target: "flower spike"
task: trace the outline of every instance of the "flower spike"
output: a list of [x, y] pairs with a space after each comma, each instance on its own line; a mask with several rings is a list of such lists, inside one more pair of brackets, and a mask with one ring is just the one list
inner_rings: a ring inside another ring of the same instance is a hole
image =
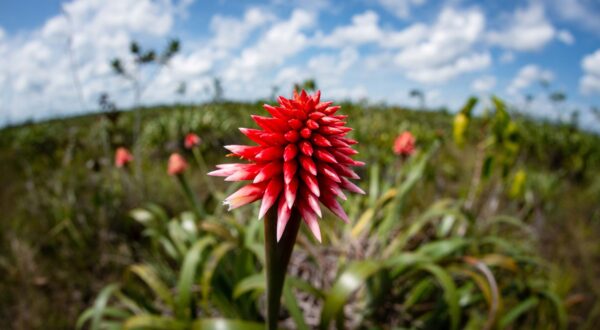
[[276, 236], [278, 242], [282, 237], [288, 222], [294, 213], [302, 217], [317, 240], [322, 241], [318, 221], [322, 217], [321, 204], [347, 223], [349, 218], [336, 198], [347, 199], [342, 190], [364, 194], [363, 190], [348, 180], [360, 178], [351, 168], [365, 164], [351, 158], [358, 153], [351, 146], [358, 142], [345, 136], [353, 129], [345, 126], [347, 116], [337, 114], [341, 107], [321, 100], [321, 92], [317, 91], [314, 95], [309, 95], [304, 91], [294, 94], [292, 100], [279, 96], [277, 106], [267, 105], [262, 106], [272, 117], [251, 115], [260, 129], [243, 128], [239, 130], [257, 145], [232, 145], [226, 146], [233, 156], [249, 162], [218, 165], [216, 170], [208, 174], [214, 176], [224, 176], [226, 181], [251, 181], [226, 199], [224, 203], [233, 209], [262, 199], [258, 218], [263, 218], [271, 208], [275, 208], [277, 217]]

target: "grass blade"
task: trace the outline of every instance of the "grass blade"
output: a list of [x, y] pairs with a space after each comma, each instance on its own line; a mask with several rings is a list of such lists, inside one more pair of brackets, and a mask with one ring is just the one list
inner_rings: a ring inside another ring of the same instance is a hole
[[181, 270], [177, 286], [178, 297], [177, 295], [175, 313], [179, 316], [188, 319], [192, 316], [189, 309], [192, 291], [192, 286], [196, 276], [196, 271], [201, 258], [202, 251], [208, 246], [213, 243], [212, 237], [205, 237], [194, 244], [185, 257]]
[[342, 272], [325, 298], [325, 300], [321, 315], [320, 328], [326, 330], [333, 319], [337, 318], [338, 314], [343, 312], [343, 306], [351, 295], [359, 288], [364, 285], [367, 279], [381, 269], [382, 265], [383, 264], [372, 261], [362, 261], [351, 263], [346, 270]]

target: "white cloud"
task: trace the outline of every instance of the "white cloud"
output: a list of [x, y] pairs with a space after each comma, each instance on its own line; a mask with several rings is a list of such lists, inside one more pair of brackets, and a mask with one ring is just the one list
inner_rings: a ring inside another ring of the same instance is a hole
[[395, 54], [390, 51], [385, 51], [383, 52], [378, 52], [365, 57], [364, 62], [364, 67], [370, 72], [376, 73], [380, 70], [389, 70], [392, 63], [393, 65]]
[[316, 43], [321, 46], [330, 47], [346, 47], [350, 45], [355, 46], [371, 43], [375, 43], [384, 48], [402, 48], [413, 44], [425, 38], [428, 30], [425, 24], [419, 23], [411, 25], [404, 29], [399, 31], [382, 29], [379, 24], [379, 16], [373, 11], [370, 10], [353, 16], [351, 24], [337, 27], [328, 35], [324, 35], [320, 33], [315, 37]]
[[292, 66], [281, 69], [274, 80], [285, 89], [291, 89], [293, 84], [311, 78], [316, 79], [320, 88], [326, 88], [328, 92], [333, 89], [338, 90], [342, 89], [346, 84], [345, 75], [351, 68], [355, 67], [360, 58], [358, 51], [353, 48], [344, 48], [339, 53], [333, 54], [326, 53], [318, 54], [309, 59], [307, 65], [302, 67]]
[[520, 51], [534, 51], [542, 48], [555, 37], [555, 29], [545, 16], [544, 8], [541, 3], [533, 2], [526, 8], [518, 8], [513, 15], [504, 25], [506, 29], [498, 31], [493, 31], [488, 33], [488, 41], [492, 44], [498, 45], [505, 48]]
[[382, 37], [383, 33], [378, 25], [378, 15], [372, 11], [367, 11], [363, 13], [353, 16], [351, 25], [336, 28], [330, 35], [318, 37], [323, 39], [319, 42], [325, 46], [329, 46], [338, 47], [350, 44], [357, 45], [372, 42], [378, 42]]
[[415, 70], [409, 70], [407, 73], [407, 77], [418, 82], [436, 84], [446, 82], [456, 77], [465, 73], [476, 71], [486, 68], [491, 64], [491, 55], [487, 53], [476, 53], [463, 56], [449, 63], [440, 66], [432, 67], [425, 67]]
[[305, 49], [309, 43], [309, 38], [302, 32], [305, 30], [314, 26], [316, 19], [315, 14], [301, 9], [295, 9], [288, 21], [279, 22], [271, 26], [261, 37], [255, 44], [242, 50], [240, 57], [234, 59], [224, 74], [225, 79], [231, 82], [247, 82], [253, 80], [259, 72], [274, 68], [284, 63], [285, 60]]
[[496, 85], [496, 78], [493, 76], [489, 75], [487, 76], [483, 76], [478, 78], [473, 81], [471, 86], [473, 90], [483, 93], [486, 92], [490, 92]]
[[263, 9], [255, 8], [251, 8], [245, 12], [243, 20], [240, 20], [232, 17], [217, 15], [213, 16], [210, 25], [211, 30], [215, 33], [214, 42], [215, 46], [228, 49], [240, 47], [242, 44], [254, 30], [274, 20], [275, 18], [272, 14]]
[[[127, 97], [127, 84], [111, 75], [109, 59], [127, 54], [130, 40], [134, 38], [143, 40], [152, 39], [164, 40], [172, 30], [176, 19], [190, 1], [185, 0], [180, 2], [171, 1], [127, 0], [106, 2], [101, 0], [76, 0], [63, 4], [63, 14], [49, 18], [40, 28], [18, 36], [7, 35], [2, 43], [6, 45], [0, 64], [0, 76], [4, 77], [4, 93], [0, 95], [3, 105], [3, 115], [14, 119], [41, 118], [52, 115], [73, 113], [96, 107], [98, 95], [106, 90], [123, 105], [131, 104], [131, 97]], [[76, 88], [75, 79], [81, 83], [81, 92]]]
[[395, 64], [406, 71], [406, 75], [409, 79], [429, 83], [439, 83], [447, 81], [463, 73], [474, 71], [487, 67], [492, 62], [489, 53], [473, 52], [473, 48], [480, 39], [485, 28], [485, 17], [479, 10], [475, 9], [460, 11], [446, 7], [440, 14], [434, 25], [430, 28], [426, 38], [419, 42], [404, 48], [394, 57]]
[[583, 60], [582, 61], [582, 67], [586, 73], [594, 75], [600, 76], [600, 49], [598, 49], [592, 54], [585, 56]]
[[318, 45], [326, 47], [345, 47], [352, 46], [356, 47], [365, 44], [375, 44], [384, 49], [401, 49], [395, 55], [390, 52], [378, 52], [367, 55], [363, 65], [369, 70], [374, 70], [392, 65], [399, 69], [408, 78], [415, 81], [427, 83], [443, 83], [465, 73], [479, 70], [490, 65], [491, 57], [488, 52], [474, 51], [475, 46], [482, 36], [485, 29], [485, 18], [481, 11], [474, 9], [461, 11], [446, 7], [439, 15], [436, 21], [430, 26], [420, 23], [413, 24], [402, 30], [385, 30], [380, 27], [378, 15], [372, 11], [368, 11], [353, 17], [350, 25], [337, 27], [328, 35], [319, 34], [315, 39]]
[[330, 55], [318, 55], [312, 58], [308, 62], [308, 68], [312, 71], [319, 73], [321, 75], [329, 75], [333, 76], [340, 75], [347, 71], [350, 67], [356, 63], [359, 58], [359, 53], [353, 48], [345, 48], [340, 52], [338, 56]]
[[600, 15], [600, 3], [592, 0], [553, 0], [548, 3], [551, 3], [555, 12], [558, 16], [581, 26], [596, 34], [600, 34]]
[[441, 13], [436, 23], [431, 29], [429, 34], [424, 41], [406, 48], [399, 53], [396, 58], [396, 63], [402, 67], [409, 68], [413, 68], [417, 67], [424, 68], [444, 64], [469, 50], [480, 37], [485, 25], [485, 19], [482, 13], [477, 10], [473, 10], [465, 12], [461, 12], [451, 9], [444, 9]]
[[290, 67], [285, 67], [280, 70], [276, 76], [274, 81], [277, 85], [282, 86], [287, 89], [291, 89], [291, 86], [295, 83], [303, 81], [310, 78], [311, 74], [305, 70], [304, 70], [299, 67], [292, 66]]
[[581, 78], [580, 83], [580, 89], [583, 94], [587, 95], [596, 94], [600, 94], [600, 76], [586, 75]]
[[552, 71], [545, 69], [543, 69], [538, 66], [534, 64], [530, 64], [521, 68], [513, 80], [512, 80], [507, 89], [507, 92], [512, 95], [516, 95], [533, 84], [535, 83], [539, 83], [544, 81], [549, 82], [554, 79], [554, 75]]
[[380, 46], [384, 48], [401, 48], [415, 44], [424, 39], [425, 39], [429, 31], [426, 25], [421, 23], [416, 23], [400, 31], [389, 31], [380, 42]]
[[570, 45], [574, 44], [575, 40], [574, 36], [567, 30], [559, 30], [556, 35], [557, 39], [565, 44]]
[[584, 74], [580, 81], [580, 90], [583, 94], [587, 95], [596, 94], [600, 94], [600, 49], [595, 51], [595, 52], [584, 57], [581, 64]]
[[410, 17], [410, 12], [413, 6], [414, 7], [423, 5], [426, 1], [424, 0], [378, 0], [379, 4], [388, 11], [392, 12], [396, 16], [403, 19]]
[[[96, 108], [99, 93], [108, 92], [121, 108], [132, 105], [131, 87], [125, 80], [115, 76], [108, 62], [115, 57], [128, 58], [130, 40], [135, 39], [150, 47], [162, 47], [168, 36], [172, 36], [177, 18], [186, 14], [185, 9], [192, 0], [163, 0], [159, 1], [141, 0], [104, 1], [100, 0], [75, 0], [64, 5], [65, 15], [59, 15], [49, 18], [43, 26], [19, 38], [7, 36], [10, 47], [4, 52], [5, 37], [0, 38], [0, 54], [4, 60], [0, 64], [0, 101], [4, 118], [22, 119], [47, 117], [59, 114], [66, 114]], [[187, 83], [188, 100], [197, 100], [214, 75], [225, 79], [227, 93], [239, 91], [241, 82], [247, 82], [258, 74], [268, 72], [308, 46], [310, 39], [301, 32], [315, 24], [315, 14], [301, 10], [295, 10], [289, 19], [281, 21], [268, 12], [250, 8], [240, 18], [215, 16], [210, 24], [211, 37], [205, 41], [183, 40], [183, 48], [157, 76], [148, 87], [142, 99], [142, 103], [168, 102], [176, 97], [174, 91], [181, 82]], [[264, 27], [266, 32], [260, 34], [256, 43], [240, 51], [238, 56], [233, 53], [247, 41], [253, 33]], [[260, 84], [253, 84], [244, 91], [252, 90], [252, 95], [256, 96], [256, 88], [260, 88]], [[142, 80], [146, 80], [152, 75], [151, 71], [141, 73]], [[75, 87], [74, 78], [81, 82], [81, 94]], [[268, 78], [263, 78], [263, 85], [268, 86]], [[132, 63], [125, 61], [125, 67], [130, 68]]]
[[73, 25], [79, 27], [86, 29], [90, 32], [101, 33], [120, 31], [127, 30], [125, 31], [148, 33], [155, 36], [164, 36], [170, 29], [174, 22], [174, 14], [177, 8], [171, 1], [155, 2], [146, 0], [138, 1], [127, 0], [121, 1], [85, 0], [78, 0], [64, 4], [64, 11], [69, 14], [71, 20]]

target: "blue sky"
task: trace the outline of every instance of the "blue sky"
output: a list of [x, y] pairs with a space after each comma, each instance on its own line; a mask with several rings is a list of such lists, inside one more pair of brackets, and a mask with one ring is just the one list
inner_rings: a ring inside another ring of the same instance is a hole
[[[598, 128], [598, 122], [589, 109], [600, 106], [600, 2], [593, 0], [500, 1], [432, 0], [265, 0], [261, 1], [205, 0], [85, 0], [62, 1], [3, 0], [0, 4], [0, 115], [0, 124], [97, 110], [97, 96], [107, 91], [120, 107], [132, 106], [132, 93], [128, 83], [112, 74], [108, 62], [114, 56], [127, 57], [128, 41], [135, 39], [148, 46], [159, 47], [172, 37], [180, 38], [184, 47], [168, 66], [157, 74], [142, 97], [145, 104], [179, 101], [199, 102], [208, 99], [213, 77], [222, 79], [226, 98], [244, 100], [267, 97], [276, 85], [284, 95], [294, 82], [314, 77], [326, 98], [362, 100], [414, 106], [417, 101], [409, 97], [409, 91], [417, 87], [425, 92], [428, 105], [457, 107], [470, 95], [496, 94], [536, 115], [552, 119], [567, 118], [572, 110], [579, 109], [582, 122], [586, 128]], [[567, 93], [567, 102], [557, 106], [550, 104], [547, 94], [554, 91]], [[188, 86], [186, 96], [177, 95], [174, 91], [182, 81]], [[153, 70], [141, 71], [142, 80], [149, 79]], [[550, 82], [547, 89], [540, 86], [540, 79]], [[526, 105], [525, 95], [535, 97]]]

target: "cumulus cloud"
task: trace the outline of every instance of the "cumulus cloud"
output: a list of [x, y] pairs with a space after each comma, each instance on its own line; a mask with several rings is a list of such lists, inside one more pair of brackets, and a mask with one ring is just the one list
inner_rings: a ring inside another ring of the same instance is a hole
[[494, 76], [488, 75], [487, 76], [483, 76], [476, 79], [472, 82], [471, 86], [474, 91], [482, 93], [489, 92], [496, 86], [496, 79]]
[[388, 11], [392, 13], [396, 16], [400, 18], [405, 19], [409, 17], [412, 8], [423, 5], [427, 1], [423, 0], [378, 0], [379, 4]]
[[307, 79], [312, 78], [310, 73], [296, 66], [287, 66], [281, 69], [280, 69], [276, 76], [274, 80], [278, 86], [283, 86], [284, 88], [291, 89], [291, 86], [295, 83], [303, 81]]
[[528, 88], [535, 83], [545, 82], [549, 82], [554, 79], [554, 75], [552, 71], [545, 69], [541, 68], [534, 64], [530, 64], [521, 68], [513, 80], [512, 80], [507, 89], [507, 92], [512, 95], [517, 95], [522, 91]]
[[541, 3], [533, 2], [526, 8], [518, 8], [509, 20], [503, 24], [506, 28], [501, 30], [488, 32], [488, 41], [492, 44], [498, 45], [505, 48], [520, 51], [535, 51], [542, 48], [555, 37], [556, 30], [546, 17], [544, 8]]
[[337, 56], [335, 55], [320, 54], [312, 58], [308, 61], [308, 69], [317, 73], [321, 76], [334, 76], [341, 75], [344, 73], [356, 63], [359, 58], [359, 53], [353, 48], [344, 48]]
[[592, 0], [551, 0], [550, 3], [557, 15], [565, 20], [572, 22], [581, 26], [596, 34], [600, 34], [600, 20], [597, 18], [600, 17], [600, 3]]
[[240, 57], [234, 59], [229, 67], [224, 74], [225, 79], [232, 82], [245, 82], [253, 80], [261, 71], [272, 69], [284, 63], [285, 60], [305, 49], [309, 43], [309, 38], [303, 31], [314, 26], [316, 19], [315, 14], [301, 9], [293, 10], [293, 12], [288, 20], [275, 23], [265, 32], [255, 44], [242, 50]]
[[372, 42], [378, 42], [383, 37], [383, 32], [379, 27], [378, 23], [379, 17], [374, 11], [367, 11], [361, 14], [355, 15], [352, 18], [352, 22], [350, 25], [338, 27], [329, 35], [325, 36], [319, 36], [316, 38], [321, 39], [320, 43], [324, 46], [329, 46], [338, 47], [349, 44], [357, 45]]
[[384, 48], [401, 48], [416, 44], [420, 41], [425, 39], [429, 31], [428, 27], [424, 24], [420, 23], [416, 23], [400, 31], [390, 31], [385, 34], [383, 39], [380, 43], [380, 46]]
[[[0, 65], [0, 75], [5, 77], [4, 87], [6, 115], [13, 118], [39, 118], [57, 114], [64, 114], [94, 107], [99, 94], [105, 90], [117, 96], [122, 95], [127, 86], [113, 77], [107, 60], [116, 56], [125, 55], [131, 38], [152, 39], [166, 39], [173, 27], [175, 20], [189, 2], [134, 0], [111, 1], [93, 0], [76, 0], [63, 4], [63, 14], [52, 17], [39, 29], [29, 32], [25, 38], [12, 38], [6, 35], [2, 43], [6, 45]], [[76, 81], [80, 82], [81, 92], [77, 92]]]
[[413, 80], [424, 83], [430, 83], [434, 84], [446, 82], [456, 77], [465, 73], [481, 70], [488, 67], [491, 63], [491, 57], [489, 53], [485, 52], [483, 53], [476, 53], [462, 56], [453, 61], [446, 64], [434, 67], [425, 67], [415, 70], [409, 70], [407, 73], [407, 77]]
[[351, 24], [337, 27], [328, 35], [318, 34], [315, 38], [317, 44], [321, 46], [330, 47], [345, 47], [349, 45], [356, 46], [370, 43], [377, 44], [382, 47], [387, 48], [401, 48], [415, 43], [425, 38], [428, 30], [425, 24], [417, 23], [399, 31], [382, 29], [379, 24], [379, 16], [374, 11], [368, 10], [363, 13], [352, 16]]
[[379, 67], [393, 65], [400, 69], [405, 76], [412, 80], [425, 83], [442, 83], [450, 80], [462, 74], [483, 69], [491, 64], [491, 57], [488, 51], [474, 51], [476, 43], [480, 41], [485, 29], [485, 18], [481, 11], [476, 9], [460, 10], [445, 7], [431, 26], [421, 23], [415, 23], [401, 30], [383, 29], [379, 23], [379, 17], [374, 11], [369, 11], [353, 16], [351, 24], [337, 27], [328, 35], [319, 34], [315, 38], [317, 44], [326, 47], [337, 47], [358, 46], [366, 44], [374, 44], [384, 49], [399, 50], [394, 56], [387, 52], [368, 55], [365, 61], [366, 67], [372, 69]]
[[285, 67], [278, 72], [275, 81], [280, 85], [287, 89], [291, 89], [293, 84], [310, 78], [315, 79], [318, 83], [320, 88], [326, 88], [329, 94], [331, 89], [338, 90], [342, 90], [345, 86], [345, 75], [351, 68], [355, 67], [360, 59], [359, 52], [353, 48], [347, 47], [335, 54], [327, 53], [320, 53], [310, 58], [306, 66], [300, 67], [297, 66]]
[[567, 30], [559, 30], [556, 35], [557, 39], [565, 44], [570, 45], [574, 44], [575, 40], [574, 36]]
[[419, 42], [404, 48], [396, 55], [394, 60], [396, 65], [405, 70], [408, 78], [416, 81], [428, 83], [442, 83], [464, 73], [479, 70], [488, 66], [491, 62], [491, 58], [488, 52], [473, 52], [474, 45], [481, 39], [485, 26], [485, 17], [479, 10], [475, 9], [460, 11], [446, 7], [440, 14], [434, 25], [430, 28], [426, 38]]
[[586, 56], [582, 59], [581, 66], [583, 70], [584, 74], [580, 80], [580, 90], [583, 94], [587, 95], [596, 94], [600, 94], [600, 48], [593, 53]]
[[251, 33], [258, 28], [267, 24], [275, 19], [274, 15], [263, 9], [256, 8], [252, 8], [246, 11], [242, 20], [233, 17], [218, 15], [213, 16], [211, 20], [210, 27], [215, 35], [213, 43], [217, 47], [229, 49], [241, 46]]

